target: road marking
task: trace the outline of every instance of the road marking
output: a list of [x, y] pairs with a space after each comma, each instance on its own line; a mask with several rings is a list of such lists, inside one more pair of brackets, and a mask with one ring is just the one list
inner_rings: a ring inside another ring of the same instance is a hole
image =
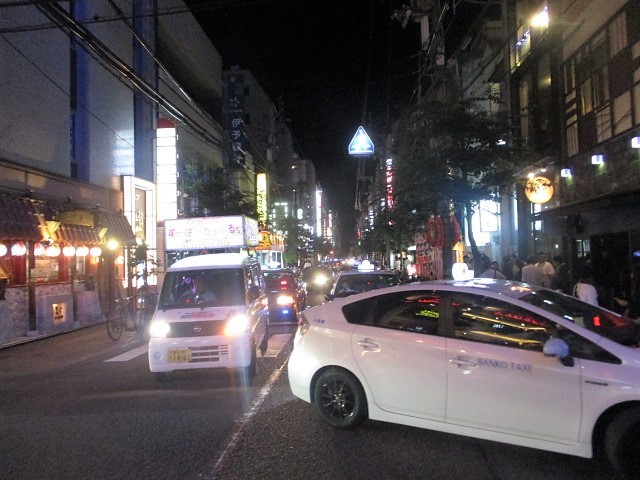
[[131, 360], [135, 358], [148, 352], [148, 344], [145, 344], [115, 357], [105, 360], [105, 362], [123, 362]]
[[292, 334], [275, 334], [270, 336], [268, 342], [268, 348], [263, 357], [268, 357], [272, 358], [276, 358], [291, 337], [292, 337]]
[[204, 472], [198, 475], [198, 478], [205, 480], [213, 480], [219, 477], [217, 473], [226, 460], [238, 446], [238, 442], [246, 427], [259, 410], [275, 384], [285, 369], [287, 362], [285, 361], [278, 369], [274, 370], [268, 380], [262, 388], [253, 402], [248, 412], [244, 414], [242, 418], [237, 422], [235, 430], [232, 434], [226, 447], [208, 472]]

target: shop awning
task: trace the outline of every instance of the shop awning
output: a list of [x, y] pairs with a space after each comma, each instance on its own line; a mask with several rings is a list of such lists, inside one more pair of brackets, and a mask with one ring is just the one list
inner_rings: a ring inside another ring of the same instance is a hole
[[15, 197], [7, 195], [0, 195], [0, 241], [39, 241], [41, 238], [39, 227], [39, 221], [37, 217], [38, 212], [35, 204], [29, 198]]
[[633, 206], [640, 204], [640, 191], [636, 190], [632, 191], [618, 192], [603, 195], [598, 197], [572, 203], [541, 211], [533, 216], [542, 219], [553, 217], [561, 217], [573, 215], [578, 215], [588, 210], [618, 209], [626, 207]]
[[60, 212], [56, 217], [63, 224], [82, 225], [92, 227], [101, 239], [101, 244], [115, 239], [121, 246], [136, 246], [136, 240], [132, 228], [124, 214], [115, 212], [110, 212], [102, 210], [86, 210], [78, 209]]
[[104, 237], [107, 241], [114, 239], [122, 246], [136, 246], [136, 239], [131, 226], [127, 218], [123, 214], [103, 211], [97, 211], [96, 225], [108, 228]]
[[96, 246], [105, 243], [100, 237], [98, 229], [92, 226], [61, 223], [55, 233], [58, 242], [62, 242], [66, 244], [71, 244], [77, 246], [83, 245], [92, 246]]

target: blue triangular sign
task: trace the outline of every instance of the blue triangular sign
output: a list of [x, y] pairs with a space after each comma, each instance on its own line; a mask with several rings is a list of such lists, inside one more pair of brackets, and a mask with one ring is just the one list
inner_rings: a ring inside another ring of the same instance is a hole
[[374, 151], [374, 145], [370, 138], [362, 126], [359, 126], [354, 136], [349, 145], [348, 149], [350, 155], [373, 155]]

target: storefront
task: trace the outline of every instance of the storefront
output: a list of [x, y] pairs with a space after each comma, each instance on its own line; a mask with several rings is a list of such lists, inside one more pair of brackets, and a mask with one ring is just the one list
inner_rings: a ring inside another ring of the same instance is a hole
[[608, 308], [618, 309], [613, 297], [627, 297], [633, 293], [639, 293], [640, 235], [640, 190], [604, 195], [596, 199], [576, 203], [543, 211], [535, 219], [544, 221], [544, 228], [548, 236], [557, 245], [569, 266], [572, 275], [571, 282], [575, 284], [577, 268], [586, 263], [592, 272], [594, 282], [598, 288], [600, 304]]
[[26, 337], [55, 334], [103, 321], [105, 312], [113, 297], [117, 278], [124, 279], [124, 267], [119, 268], [127, 248], [136, 245], [131, 227], [123, 214], [96, 209], [86, 210], [70, 203], [60, 203], [1, 193], [0, 198], [0, 319], [0, 345], [16, 342]]

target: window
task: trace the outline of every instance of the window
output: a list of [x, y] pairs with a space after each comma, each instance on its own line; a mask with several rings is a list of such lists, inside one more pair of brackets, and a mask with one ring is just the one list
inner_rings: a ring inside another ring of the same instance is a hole
[[633, 86], [633, 106], [635, 115], [634, 124], [635, 125], [636, 125], [640, 124], [640, 84]]
[[577, 122], [573, 122], [572, 124], [567, 127], [566, 132], [567, 156], [570, 157], [578, 154], [579, 150], [578, 131]]
[[595, 73], [593, 79], [593, 85], [594, 103], [596, 107], [601, 106], [605, 104], [610, 100], [609, 87], [609, 71], [608, 66], [605, 65], [596, 72]]
[[576, 85], [575, 63], [575, 59], [566, 63], [564, 67], [565, 92], [565, 94], [569, 94], [575, 89]]
[[464, 294], [453, 294], [450, 300], [453, 322], [453, 334], [455, 338], [510, 347], [521, 348], [541, 351], [545, 341], [556, 334], [555, 329], [549, 321], [530, 312], [505, 302], [478, 295]]
[[[224, 269], [207, 269], [182, 272], [172, 272], [168, 273], [163, 283], [159, 305], [163, 308], [183, 308], [187, 306], [200, 307], [201, 303], [191, 301], [196, 295], [200, 295], [207, 291], [214, 293], [216, 306], [226, 306], [241, 305], [245, 304], [243, 272], [239, 267]], [[196, 278], [201, 279], [206, 288], [199, 292]]]
[[579, 89], [580, 95], [580, 114], [584, 115], [591, 112], [593, 108], [592, 83], [590, 78], [580, 85]]
[[620, 51], [627, 46], [627, 35], [626, 16], [625, 12], [623, 12], [615, 18], [609, 25], [610, 49], [610, 57], [614, 56]]
[[398, 293], [389, 294], [379, 297], [373, 313], [372, 325], [384, 328], [413, 332], [423, 334], [437, 334], [439, 325], [441, 298], [440, 293], [433, 291], [406, 291]]
[[614, 99], [613, 104], [613, 122], [614, 134], [619, 134], [631, 128], [632, 127], [631, 116], [631, 93], [628, 91]]
[[602, 142], [610, 138], [612, 134], [611, 131], [611, 110], [608, 105], [600, 110], [596, 114], [596, 127], [597, 141]]
[[440, 294], [436, 292], [416, 290], [386, 294], [358, 301], [344, 306], [342, 310], [348, 323], [375, 326], [380, 328], [398, 330], [423, 334], [437, 334], [439, 329], [440, 311]]

